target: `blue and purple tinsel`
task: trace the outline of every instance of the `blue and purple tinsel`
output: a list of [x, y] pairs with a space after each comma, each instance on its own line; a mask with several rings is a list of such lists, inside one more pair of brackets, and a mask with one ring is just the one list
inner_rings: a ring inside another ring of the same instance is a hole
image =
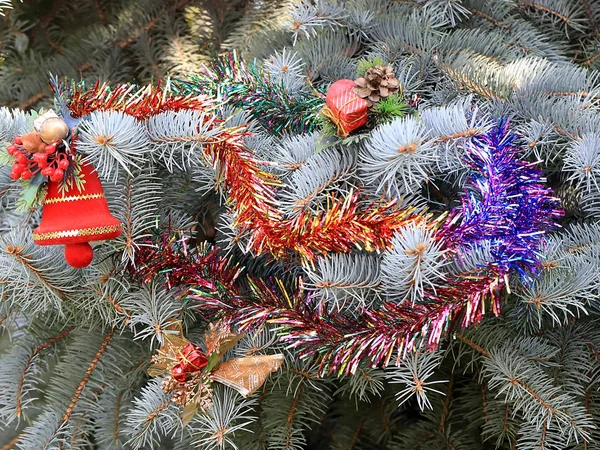
[[519, 148], [517, 136], [509, 131], [509, 120], [503, 119], [487, 133], [475, 137], [466, 150], [465, 162], [472, 168], [468, 176], [466, 192], [462, 195], [462, 206], [452, 210], [439, 235], [444, 241], [446, 247], [454, 250], [457, 258], [488, 245], [492, 256], [488, 267], [502, 277], [515, 270], [526, 284], [531, 282], [540, 269], [539, 251], [545, 234], [560, 227], [558, 223], [564, 213], [560, 205], [560, 200], [553, 196], [552, 190], [545, 185], [546, 180], [541, 171], [535, 168], [536, 163], [519, 159]]

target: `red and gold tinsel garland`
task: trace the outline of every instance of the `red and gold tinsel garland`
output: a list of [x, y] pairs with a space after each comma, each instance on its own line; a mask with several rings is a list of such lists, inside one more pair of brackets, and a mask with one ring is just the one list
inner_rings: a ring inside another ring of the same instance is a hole
[[150, 85], [142, 87], [132, 84], [120, 84], [113, 87], [106, 83], [101, 84], [98, 80], [90, 89], [86, 89], [82, 84], [73, 89], [68, 100], [68, 107], [73, 117], [79, 118], [84, 117], [95, 111], [120, 111], [141, 120], [147, 119], [154, 115], [169, 111], [174, 112], [185, 110], [207, 110], [213, 107], [214, 103], [207, 97], [201, 96], [193, 96], [173, 95], [170, 91], [169, 85], [163, 86], [160, 81], [155, 87]]
[[[394, 232], [412, 221], [426, 222], [428, 218], [414, 214], [412, 210], [399, 208], [395, 201], [361, 206], [359, 192], [351, 192], [344, 198], [331, 195], [327, 211], [317, 214], [304, 213], [294, 218], [285, 218], [278, 208], [275, 198], [280, 179], [262, 168], [269, 163], [256, 159], [243, 142], [249, 133], [242, 127], [227, 128], [219, 121], [207, 114], [205, 119], [211, 128], [220, 131], [216, 137], [206, 137], [204, 151], [218, 171], [219, 179], [227, 189], [228, 199], [235, 213], [234, 225], [238, 227], [240, 234], [249, 235], [248, 249], [256, 255], [269, 254], [276, 258], [283, 258], [291, 251], [296, 252], [304, 261], [313, 262], [316, 256], [358, 248], [374, 251], [382, 250], [388, 247]], [[79, 87], [70, 96], [68, 106], [74, 116], [81, 117], [97, 110], [118, 110], [142, 120], [167, 111], [195, 110], [209, 112], [216, 106], [205, 96], [182, 96], [169, 93], [168, 87], [154, 87], [138, 88], [132, 85], [117, 85], [114, 89], [97, 83], [89, 91]]]

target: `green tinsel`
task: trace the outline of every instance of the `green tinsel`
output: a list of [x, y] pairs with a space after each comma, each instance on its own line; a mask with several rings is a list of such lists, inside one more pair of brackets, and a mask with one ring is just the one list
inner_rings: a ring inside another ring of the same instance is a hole
[[270, 134], [295, 133], [312, 132], [319, 124], [319, 113], [324, 104], [324, 95], [316, 90], [292, 94], [280, 83], [273, 82], [256, 63], [245, 64], [239, 61], [235, 53], [231, 53], [218, 59], [202, 73], [191, 75], [182, 80], [177, 80], [174, 84], [174, 89], [181, 94], [205, 94], [217, 99], [220, 103], [230, 105], [247, 111], [253, 119], [257, 120]]

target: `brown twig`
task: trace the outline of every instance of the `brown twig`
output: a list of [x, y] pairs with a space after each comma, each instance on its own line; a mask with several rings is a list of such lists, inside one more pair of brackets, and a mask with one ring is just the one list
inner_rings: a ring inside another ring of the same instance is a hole
[[158, 414], [166, 408], [168, 407], [171, 402], [171, 399], [167, 399], [167, 400], [149, 414], [148, 415], [144, 421], [145, 423], [150, 422], [154, 420]]
[[113, 431], [113, 439], [115, 442], [118, 440], [119, 428], [119, 421], [120, 409], [121, 401], [124, 393], [122, 390], [118, 395], [116, 400], [115, 413], [115, 423]]
[[436, 138], [437, 141], [444, 142], [461, 138], [467, 138], [475, 136], [483, 133], [483, 130], [474, 127], [464, 131], [459, 132], [445, 136], [443, 136]]
[[101, 289], [96, 286], [92, 286], [91, 289], [93, 290], [97, 293], [105, 298], [112, 304], [116, 311], [127, 316], [128, 320], [130, 318], [131, 314], [131, 312], [124, 309], [123, 308], [113, 297], [103, 292], [102, 291]]
[[598, 24], [594, 17], [594, 16], [590, 7], [589, 0], [582, 0], [584, 8], [589, 20], [591, 26], [595, 35], [598, 36], [600, 35], [598, 27]]
[[443, 432], [445, 430], [446, 420], [448, 416], [450, 403], [452, 399], [453, 395], [454, 373], [450, 377], [448, 389], [447, 393], [444, 400], [443, 407], [439, 427], [440, 432]]
[[18, 442], [21, 436], [19, 433], [18, 435], [14, 437], [11, 441], [0, 449], [1, 450], [9, 450], [13, 448]]
[[589, 66], [590, 65], [597, 59], [600, 58], [600, 53], [597, 53], [592, 57], [583, 62], [583, 65]]
[[500, 21], [485, 13], [484, 12], [474, 8], [467, 8], [472, 14], [477, 15], [483, 18], [491, 23], [496, 26], [507, 30], [511, 30], [510, 26]]
[[539, 10], [548, 14], [556, 17], [562, 21], [569, 26], [571, 24], [571, 20], [567, 17], [549, 8], [542, 5], [537, 4], [533, 2], [517, 2], [516, 5], [520, 7], [525, 7]]
[[304, 389], [304, 384], [302, 383], [296, 391], [295, 397], [290, 408], [290, 411], [287, 417], [287, 429], [285, 446], [285, 450], [290, 450], [292, 443], [291, 444], [292, 428], [294, 419], [299, 402]]
[[[159, 19], [165, 15], [163, 14], [159, 14], [147, 24], [143, 27], [138, 28], [135, 32], [115, 44], [121, 48], [125, 48], [132, 44], [144, 31], [149, 31], [153, 29], [156, 25]], [[181, 8], [187, 5], [192, 0], [183, 0], [169, 8], [164, 11], [165, 13], [173, 11]]]
[[366, 418], [363, 417], [359, 423], [350, 443], [347, 450], [354, 450], [355, 445], [358, 441], [359, 436], [365, 424]]
[[480, 353], [484, 356], [489, 358], [490, 356], [489, 352], [480, 346], [476, 344], [471, 340], [460, 333], [456, 333], [456, 337], [462, 342], [466, 344], [473, 349]]
[[102, 356], [106, 350], [115, 333], [115, 328], [108, 333], [87, 369], [68, 407], [62, 419], [62, 424], [66, 424], [69, 420], [74, 409], [82, 393], [96, 368]]

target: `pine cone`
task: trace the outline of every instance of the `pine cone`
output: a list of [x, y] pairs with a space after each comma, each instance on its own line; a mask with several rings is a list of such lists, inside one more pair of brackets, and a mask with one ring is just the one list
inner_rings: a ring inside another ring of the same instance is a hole
[[376, 66], [367, 70], [364, 77], [361, 77], [355, 80], [356, 85], [355, 90], [359, 97], [366, 99], [370, 108], [374, 103], [378, 101], [383, 97], [387, 97], [398, 92], [400, 85], [399, 81], [394, 77], [392, 66]]

